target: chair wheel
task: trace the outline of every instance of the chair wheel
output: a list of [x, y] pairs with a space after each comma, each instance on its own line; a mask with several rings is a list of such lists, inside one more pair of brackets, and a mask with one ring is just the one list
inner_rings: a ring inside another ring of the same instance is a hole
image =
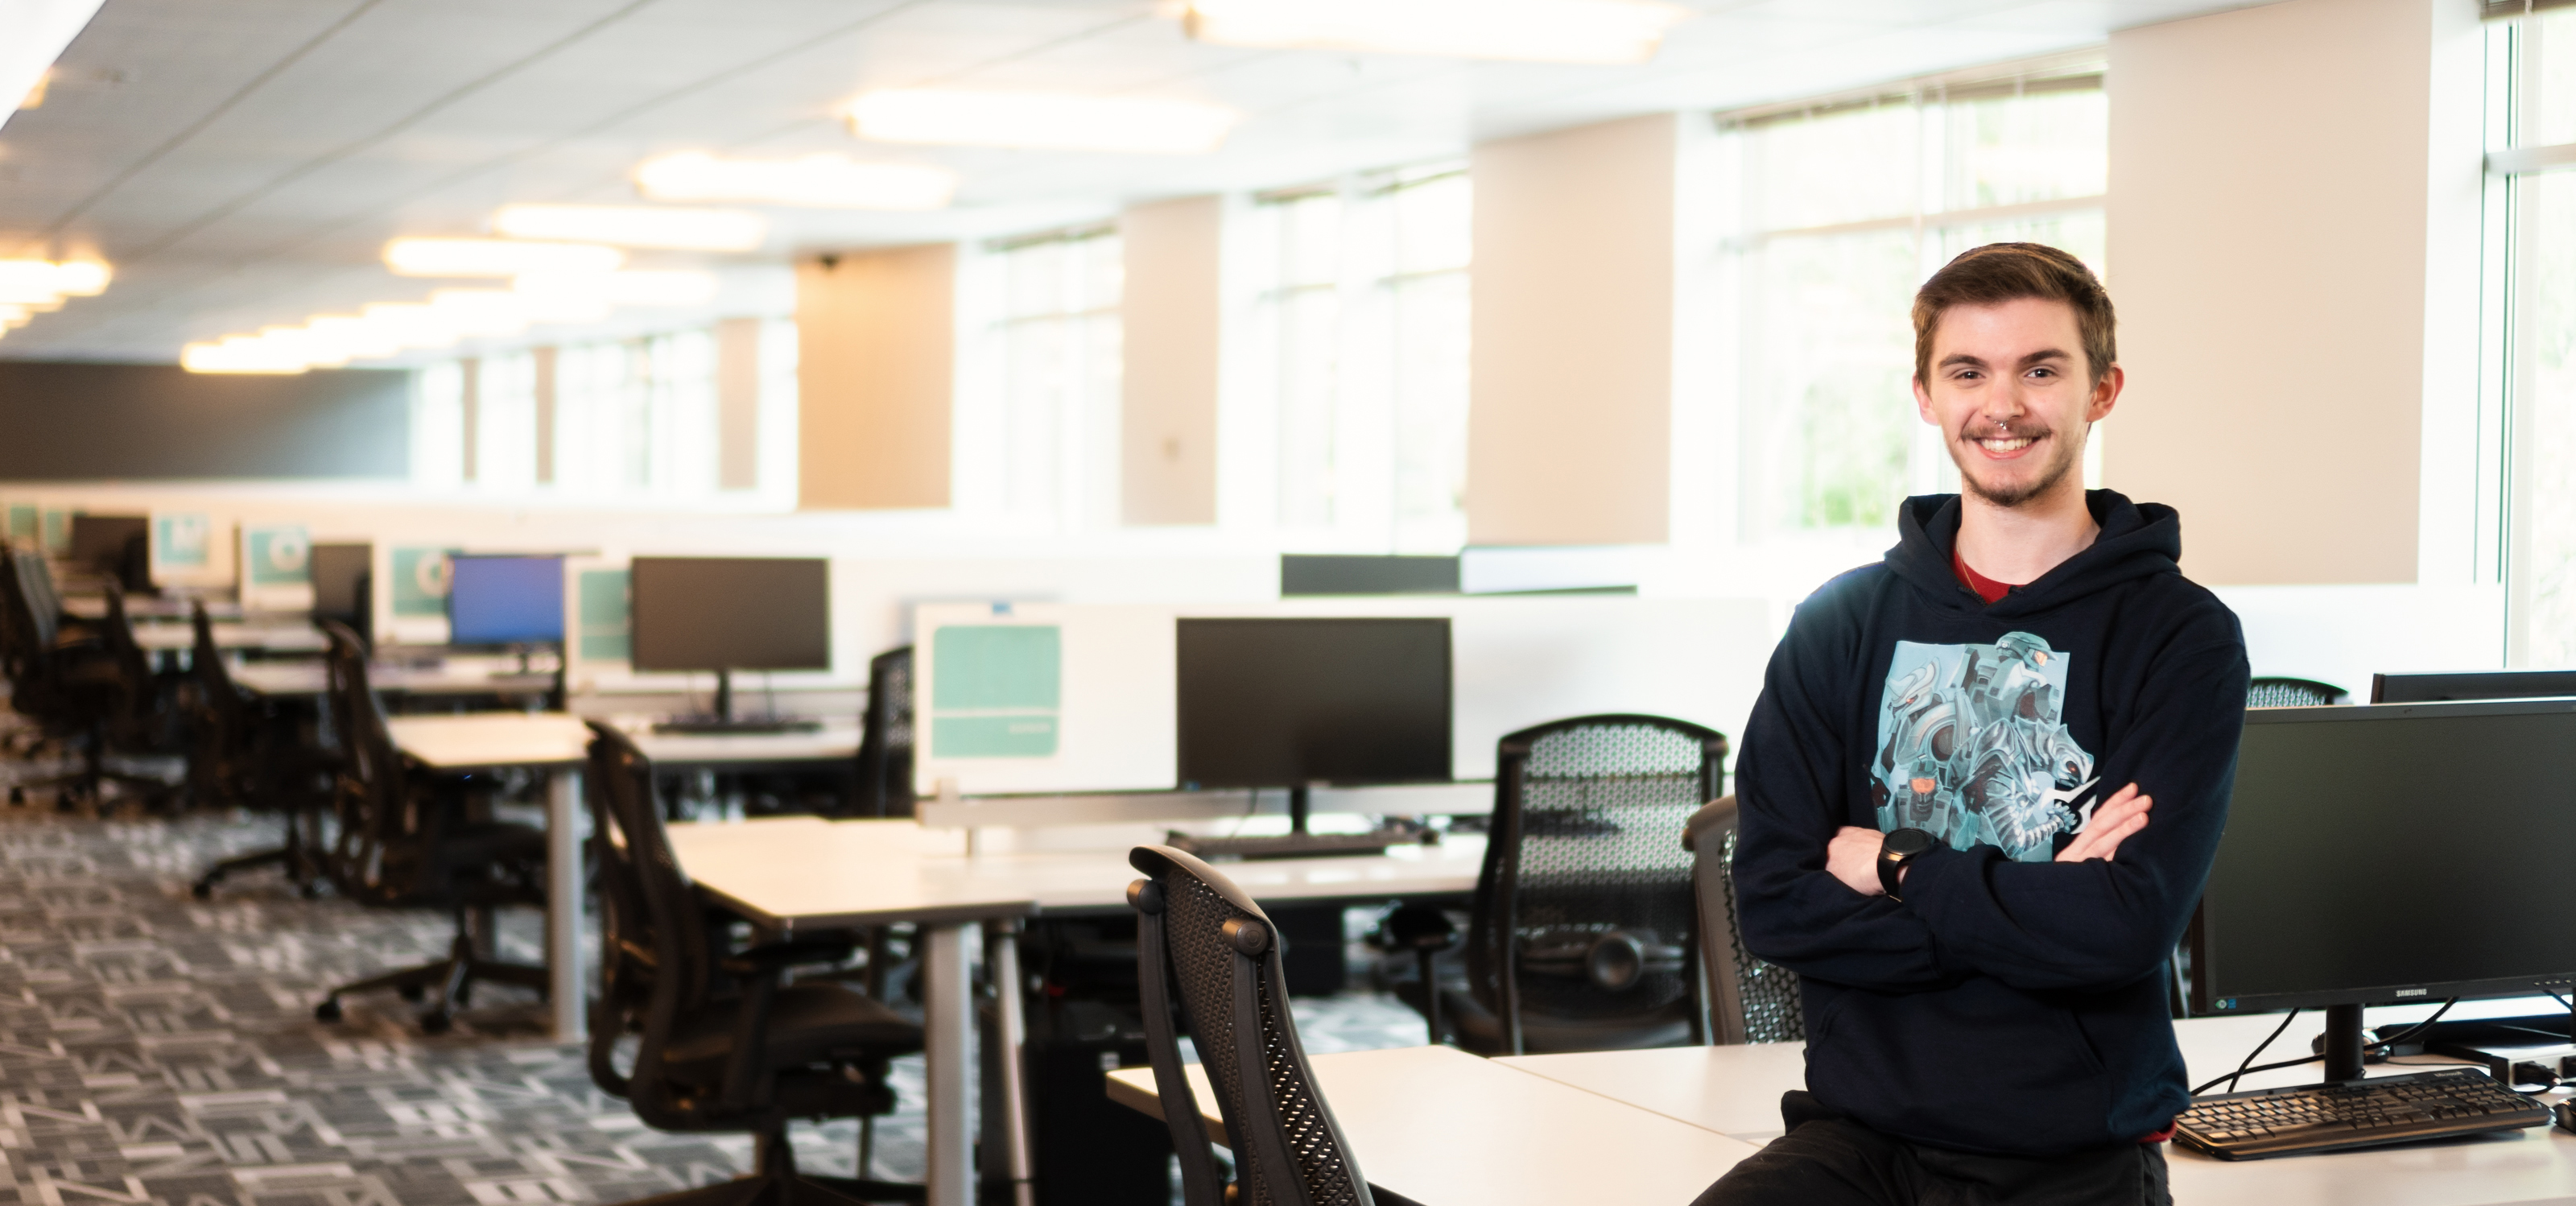
[[317, 882], [307, 882], [299, 885], [299, 893], [305, 899], [318, 899], [322, 894], [322, 885]]
[[398, 987], [398, 995], [407, 1002], [417, 1003], [425, 999], [425, 988], [415, 984], [408, 984]]
[[343, 1013], [341, 1005], [337, 998], [328, 998], [315, 1007], [314, 1016], [319, 1021], [328, 1023], [342, 1021]]
[[420, 1023], [423, 1033], [433, 1035], [446, 1033], [452, 1029], [453, 1023], [452, 1019], [442, 1013], [434, 1013], [421, 1016]]
[[207, 900], [211, 898], [214, 883], [210, 880], [201, 880], [192, 886], [191, 893], [194, 898], [200, 900]]
[[9, 801], [11, 805], [22, 806], [27, 803], [25, 789], [20, 786], [12, 786], [9, 793]]

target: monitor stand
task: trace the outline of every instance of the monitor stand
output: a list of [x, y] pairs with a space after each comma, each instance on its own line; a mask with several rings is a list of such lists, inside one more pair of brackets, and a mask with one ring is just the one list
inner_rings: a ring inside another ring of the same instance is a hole
[[1167, 832], [1167, 845], [1204, 858], [1237, 858], [1245, 860], [1382, 854], [1391, 845], [1419, 843], [1422, 839], [1421, 831], [1385, 825], [1365, 834], [1317, 834], [1309, 832], [1310, 790], [1306, 785], [1288, 788], [1292, 831], [1285, 835], [1218, 838], [1195, 837], [1175, 831]]
[[2361, 1005], [2338, 1005], [2327, 1007], [2327, 1026], [2316, 1047], [2324, 1058], [2324, 1081], [2335, 1082], [2362, 1079], [2364, 1063], [2367, 1046], [2405, 1035], [2408, 1046], [2418, 1045], [2426, 1052], [2484, 1063], [2491, 1075], [2504, 1084], [2541, 1083], [2562, 1076], [2576, 1076], [2576, 1011], [2541, 1015], [2436, 1022], [2417, 1031], [2411, 1023], [2392, 1024], [2368, 1031], [2363, 1030]]
[[823, 727], [818, 719], [769, 715], [738, 717], [734, 714], [732, 682], [729, 669], [719, 669], [713, 715], [673, 717], [654, 724], [655, 732], [689, 734], [765, 734], [814, 732]]

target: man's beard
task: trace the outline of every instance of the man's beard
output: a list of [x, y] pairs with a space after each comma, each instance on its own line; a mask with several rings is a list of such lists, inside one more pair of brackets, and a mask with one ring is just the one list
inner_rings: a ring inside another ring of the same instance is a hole
[[[1963, 492], [1993, 506], [2006, 509], [2016, 508], [2055, 489], [2077, 466], [2081, 458], [2083, 437], [2089, 434], [2089, 425], [2085, 424], [2075, 442], [2053, 439], [2048, 441], [2055, 449], [2052, 459], [2043, 472], [2026, 485], [2003, 490], [1989, 490], [1980, 483], [1971, 468], [1971, 457], [1983, 462], [1974, 449], [1975, 438], [1964, 434], [1951, 445], [1954, 463], [1959, 469]], [[1996, 434], [2037, 437], [2041, 432], [2007, 431]]]

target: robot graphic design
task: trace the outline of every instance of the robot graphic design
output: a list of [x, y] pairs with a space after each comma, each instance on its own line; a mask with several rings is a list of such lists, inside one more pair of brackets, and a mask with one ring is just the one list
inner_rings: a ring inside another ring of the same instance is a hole
[[2091, 816], [2094, 756], [2076, 743], [2061, 720], [2069, 659], [2035, 635], [2013, 631], [1989, 645], [1897, 644], [1882, 702], [1878, 751], [1870, 769], [1879, 827], [1883, 832], [1908, 827], [1924, 830], [1958, 850], [1989, 842], [2017, 861], [2038, 862], [2053, 858], [2057, 834], [2078, 832]]

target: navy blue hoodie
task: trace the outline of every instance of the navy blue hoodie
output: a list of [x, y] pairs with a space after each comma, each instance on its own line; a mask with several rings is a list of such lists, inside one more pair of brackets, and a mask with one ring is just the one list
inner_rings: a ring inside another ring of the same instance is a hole
[[[1737, 764], [1742, 829], [1734, 869], [1747, 948], [1802, 977], [1808, 1034], [1807, 1086], [1824, 1107], [1905, 1140], [1972, 1152], [2051, 1156], [2159, 1132], [2189, 1100], [2167, 1004], [2168, 961], [2200, 894], [2223, 826], [2249, 677], [2241, 630], [2230, 610], [2178, 572], [2179, 522], [2173, 509], [2096, 489], [2085, 497], [2101, 531], [2092, 546], [1989, 606], [1956, 579], [1951, 560], [1961, 512], [1956, 495], [1909, 498], [1900, 512], [1900, 543], [1879, 563], [1839, 575], [1802, 604], [1772, 659]], [[1844, 826], [1927, 829], [1942, 841], [1909, 868], [1901, 902], [1857, 893], [1825, 871], [1828, 841]], [[2107, 860], [2053, 863], [2099, 803], [2132, 781], [2154, 801], [2147, 825]]]

